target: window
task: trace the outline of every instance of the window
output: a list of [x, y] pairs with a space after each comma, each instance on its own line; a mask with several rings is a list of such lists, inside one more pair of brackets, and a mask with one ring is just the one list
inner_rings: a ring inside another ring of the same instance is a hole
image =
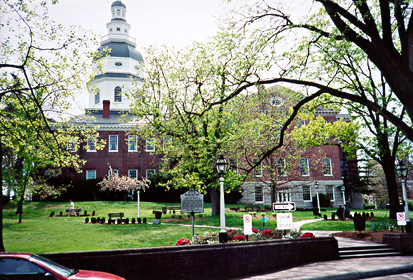
[[114, 93], [114, 102], [122, 102], [121, 88], [118, 85], [116, 88], [115, 86]]
[[146, 178], [150, 178], [151, 176], [155, 175], [156, 171], [155, 169], [147, 169], [146, 172]]
[[95, 93], [95, 104], [99, 104], [100, 102], [100, 91], [98, 88]]
[[111, 176], [113, 174], [111, 173], [116, 174], [118, 175], [119, 174], [118, 169], [111, 168], [113, 169], [109, 169], [108, 172], [108, 176]]
[[68, 136], [67, 141], [67, 151], [72, 152], [76, 152], [76, 137], [74, 136]]
[[279, 158], [277, 161], [277, 172], [278, 176], [286, 176], [286, 174], [285, 167], [286, 169], [285, 159], [283, 158]]
[[121, 29], [122, 28], [118, 27], [117, 26], [116, 31], [121, 31]]
[[310, 186], [304, 186], [302, 187], [303, 193], [303, 201], [311, 201], [311, 190]]
[[118, 150], [118, 135], [109, 135], [109, 152], [117, 152]]
[[330, 199], [331, 201], [335, 201], [335, 197], [334, 186], [328, 185], [326, 187], [326, 194]]
[[87, 140], [87, 152], [96, 152], [96, 137], [94, 136], [89, 136]]
[[86, 170], [86, 178], [87, 180], [96, 179], [96, 170]]
[[300, 160], [300, 172], [301, 176], [307, 176], [311, 175], [309, 173], [309, 165], [308, 158], [303, 158], [301, 159]]
[[0, 275], [10, 275], [8, 276], [2, 276], [1, 279], [39, 279], [45, 278], [44, 276], [41, 278], [40, 275], [46, 273], [46, 270], [39, 266], [27, 260], [15, 258], [2, 258], [0, 262]]
[[118, 18], [120, 15], [120, 10], [118, 8], [117, 13]]
[[263, 192], [263, 187], [261, 186], [255, 186], [255, 202], [258, 203], [262, 203], [264, 201]]
[[165, 136], [163, 139], [163, 147], [164, 151], [166, 149], [168, 145], [171, 145], [173, 140], [172, 136]]
[[128, 170], [128, 175], [130, 178], [134, 178], [135, 180], [137, 177], [137, 173], [138, 175], [137, 169], [132, 169]]
[[323, 158], [323, 170], [324, 176], [332, 176], [332, 171], [331, 158]]
[[[254, 168], [253, 173], [254, 176], [257, 177], [262, 177], [263, 175], [262, 162], [261, 164]], [[254, 158], [252, 162], [254, 166], [258, 163], [259, 160]]]
[[238, 175], [238, 159], [234, 159], [230, 158], [229, 161], [229, 169], [232, 171], [236, 172]]
[[276, 193], [276, 201], [279, 202], [290, 202], [291, 200], [291, 196], [290, 191], [286, 190], [281, 190]]
[[146, 152], [155, 152], [155, 139], [153, 138], [149, 139], [146, 139]]
[[128, 138], [128, 152], [136, 152], [137, 150], [137, 136], [135, 135], [129, 135]]

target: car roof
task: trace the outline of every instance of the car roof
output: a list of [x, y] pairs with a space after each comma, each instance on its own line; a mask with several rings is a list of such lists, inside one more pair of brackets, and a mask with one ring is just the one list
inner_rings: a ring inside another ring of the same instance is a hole
[[16, 257], [21, 258], [28, 259], [33, 255], [30, 253], [13, 252], [0, 252], [0, 257]]

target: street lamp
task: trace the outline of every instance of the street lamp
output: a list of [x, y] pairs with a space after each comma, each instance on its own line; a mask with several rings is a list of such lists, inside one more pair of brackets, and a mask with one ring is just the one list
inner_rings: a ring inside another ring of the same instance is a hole
[[408, 169], [406, 165], [405, 165], [403, 161], [400, 161], [399, 165], [396, 169], [397, 176], [401, 179], [402, 187], [403, 200], [405, 215], [406, 222], [410, 222], [409, 211], [407, 198], [406, 191], [406, 180]]
[[341, 188], [343, 200], [343, 206], [346, 204], [345, 199], [345, 187], [344, 184]]
[[318, 181], [315, 181], [314, 185], [315, 187], [317, 199], [317, 213], [319, 216], [320, 212], [320, 208], [319, 195], [319, 185]]
[[223, 176], [225, 175], [227, 168], [227, 162], [223, 155], [219, 155], [217, 159], [216, 164], [218, 174], [220, 174], [220, 224], [219, 243], [222, 243], [227, 242], [228, 239], [227, 234], [225, 228], [225, 212], [224, 191], [224, 180]]

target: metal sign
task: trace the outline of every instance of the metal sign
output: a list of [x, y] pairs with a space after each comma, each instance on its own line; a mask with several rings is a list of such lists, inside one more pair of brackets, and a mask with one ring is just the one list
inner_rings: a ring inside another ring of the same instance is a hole
[[287, 202], [283, 203], [273, 203], [273, 211], [294, 211], [296, 210], [294, 202]]
[[197, 192], [192, 189], [185, 193], [180, 196], [181, 198], [181, 213], [192, 213], [190, 212], [197, 213], [204, 213], [204, 195]]
[[293, 222], [293, 218], [292, 213], [277, 213], [277, 229], [282, 230], [287, 230], [292, 229]]
[[407, 224], [406, 220], [405, 219], [405, 213], [403, 212], [397, 212], [396, 214], [397, 220], [397, 224], [400, 226], [406, 226]]
[[244, 234], [247, 235], [252, 235], [252, 216], [248, 214], [244, 214], [243, 216], [244, 226]]

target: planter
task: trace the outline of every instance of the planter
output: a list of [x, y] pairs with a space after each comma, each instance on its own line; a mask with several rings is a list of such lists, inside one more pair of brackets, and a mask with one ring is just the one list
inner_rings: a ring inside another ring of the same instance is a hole
[[160, 211], [154, 211], [155, 217], [155, 219], [160, 220], [162, 215], [162, 212]]
[[355, 213], [354, 218], [354, 224], [355, 230], [360, 232], [365, 230], [365, 216], [363, 216], [360, 214]]

